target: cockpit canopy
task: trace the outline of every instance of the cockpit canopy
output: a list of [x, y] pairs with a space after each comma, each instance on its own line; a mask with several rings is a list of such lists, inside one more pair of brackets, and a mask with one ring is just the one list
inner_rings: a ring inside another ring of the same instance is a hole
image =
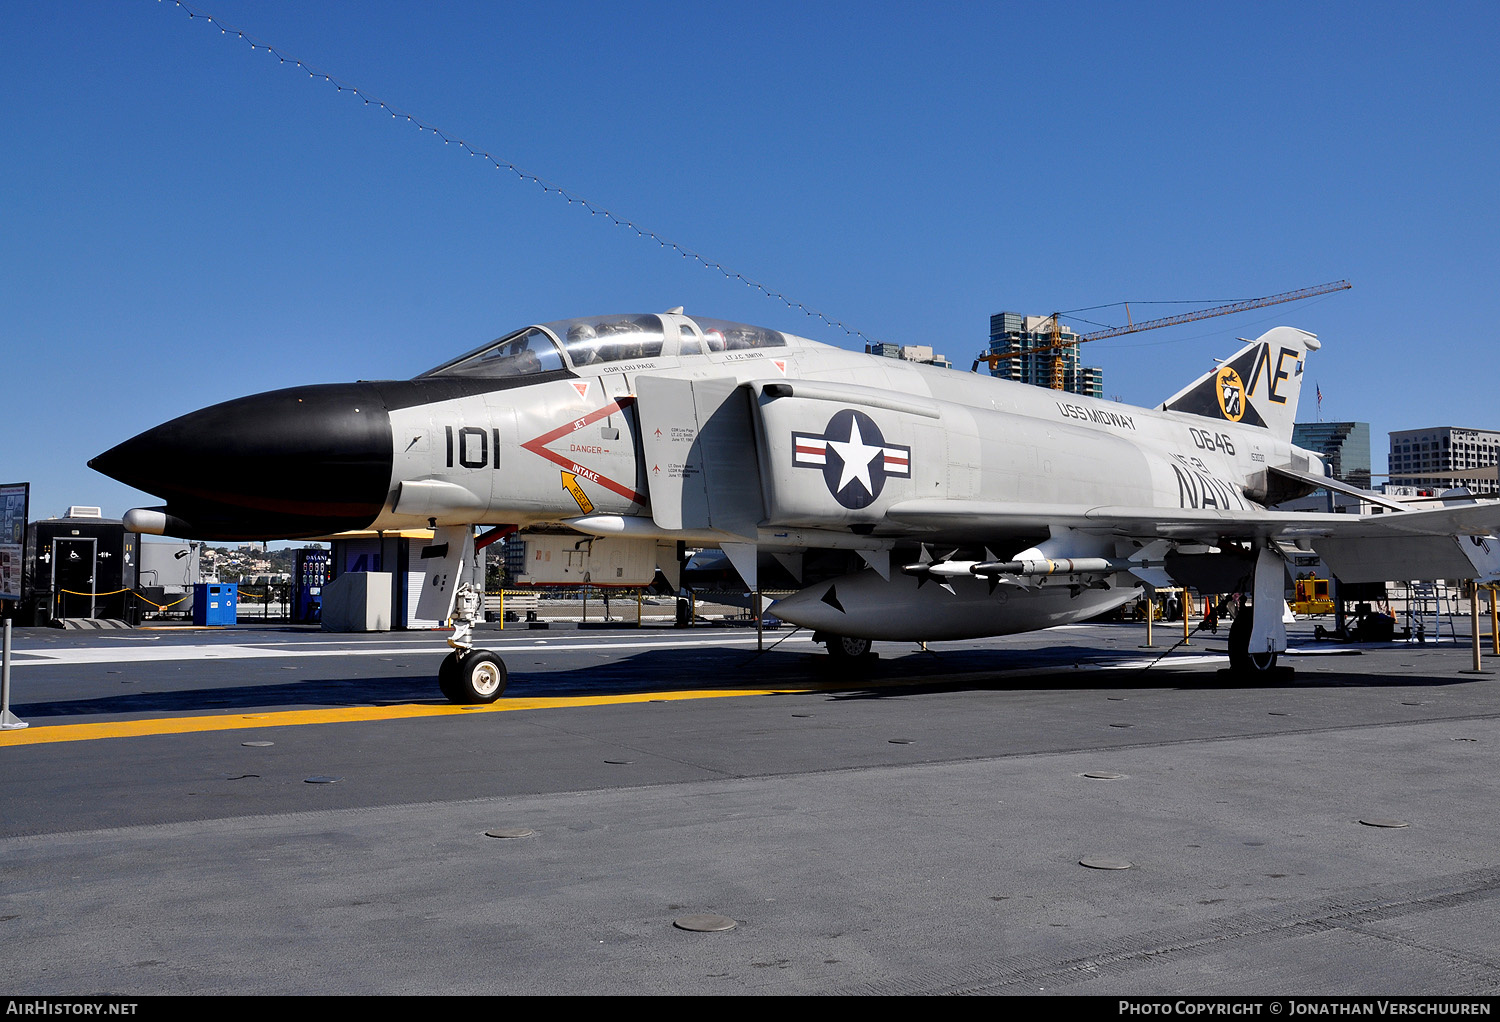
[[421, 377], [447, 377], [456, 376], [494, 378], [527, 375], [613, 363], [755, 348], [786, 347], [786, 336], [777, 331], [702, 317], [646, 314], [585, 317], [524, 328], [423, 373]]

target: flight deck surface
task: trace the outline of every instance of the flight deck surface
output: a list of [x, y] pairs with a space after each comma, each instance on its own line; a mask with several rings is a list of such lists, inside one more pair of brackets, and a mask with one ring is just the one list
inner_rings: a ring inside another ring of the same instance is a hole
[[[1500, 788], [1496, 784], [1497, 676], [1471, 674], [1467, 644], [1335, 647], [1292, 628], [1294, 676], [1256, 687], [1221, 678], [1225, 636], [1196, 635], [1187, 647], [1165, 626], [1146, 650], [1142, 626], [1078, 625], [1021, 636], [934, 645], [884, 644], [868, 681], [835, 680], [804, 632], [769, 632], [758, 656], [753, 631], [696, 629], [480, 631], [511, 669], [509, 690], [492, 707], [454, 708], [440, 699], [434, 677], [443, 649], [440, 633], [338, 635], [273, 627], [88, 633], [17, 629], [11, 709], [31, 727], [0, 734], [0, 987], [14, 994], [353, 993], [682, 993], [1483, 994], [1500, 990]], [[694, 913], [736, 920], [726, 932], [686, 932], [672, 923]]]

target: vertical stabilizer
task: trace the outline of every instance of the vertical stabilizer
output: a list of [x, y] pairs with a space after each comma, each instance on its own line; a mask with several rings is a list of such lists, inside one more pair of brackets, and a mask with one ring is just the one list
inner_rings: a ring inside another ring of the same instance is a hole
[[1282, 326], [1270, 329], [1215, 369], [1180, 391], [1161, 406], [1163, 410], [1185, 412], [1215, 419], [1266, 428], [1278, 438], [1289, 441], [1292, 433], [1307, 353], [1318, 349], [1320, 344], [1315, 335], [1295, 328]]

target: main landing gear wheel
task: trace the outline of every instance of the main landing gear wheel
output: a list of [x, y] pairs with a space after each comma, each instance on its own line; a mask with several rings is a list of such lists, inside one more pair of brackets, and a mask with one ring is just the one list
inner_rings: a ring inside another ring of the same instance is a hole
[[878, 656], [871, 649], [872, 644], [870, 639], [822, 633], [814, 636], [814, 640], [825, 643], [828, 654], [826, 668], [836, 676], [859, 678], [869, 672], [870, 666]]
[[837, 661], [848, 662], [862, 659], [870, 654], [872, 643], [870, 639], [845, 636], [827, 636], [826, 645], [830, 657]]
[[1252, 609], [1242, 607], [1236, 614], [1231, 626], [1228, 639], [1230, 670], [1237, 675], [1267, 679], [1274, 675], [1278, 654], [1274, 652], [1264, 652], [1252, 653], [1249, 648], [1252, 625]]
[[508, 671], [499, 656], [488, 650], [473, 649], [462, 653], [456, 651], [446, 656], [439, 668], [439, 685], [443, 694], [449, 701], [460, 704], [482, 704], [494, 702], [505, 690], [508, 680]]

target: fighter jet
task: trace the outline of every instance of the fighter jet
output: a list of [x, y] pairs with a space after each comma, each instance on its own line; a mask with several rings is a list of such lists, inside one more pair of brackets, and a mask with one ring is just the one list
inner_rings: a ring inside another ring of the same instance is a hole
[[771, 612], [812, 630], [838, 664], [857, 662], [873, 640], [944, 640], [1023, 632], [1092, 618], [1139, 596], [1142, 586], [1183, 585], [1204, 593], [1243, 593], [1248, 603], [1229, 634], [1233, 669], [1268, 672], [1286, 647], [1282, 595], [1288, 550], [1315, 550], [1344, 581], [1477, 577], [1473, 551], [1500, 525], [1500, 505], [1482, 502], [1415, 512], [1370, 493], [1386, 512], [1368, 517], [1276, 511], [1272, 506], [1320, 487], [1352, 490], [1329, 477], [1319, 457], [1289, 442], [1306, 359], [1320, 347], [1316, 336], [1290, 327], [1273, 328], [1154, 408], [1134, 407], [968, 373], [853, 352], [782, 332], [686, 314], [679, 308], [661, 314], [597, 316], [527, 326], [407, 380], [296, 387], [230, 401], [168, 421], [96, 457], [90, 466], [166, 501], [123, 516], [132, 531], [189, 538], [265, 539], [432, 527], [419, 615], [454, 622], [439, 687], [454, 702], [488, 702], [506, 689], [505, 664], [471, 640], [481, 594], [473, 565], [476, 546], [511, 533], [560, 539], [595, 582], [646, 584], [659, 567], [676, 586], [683, 547], [719, 548], [751, 591], [772, 571], [796, 586]]

